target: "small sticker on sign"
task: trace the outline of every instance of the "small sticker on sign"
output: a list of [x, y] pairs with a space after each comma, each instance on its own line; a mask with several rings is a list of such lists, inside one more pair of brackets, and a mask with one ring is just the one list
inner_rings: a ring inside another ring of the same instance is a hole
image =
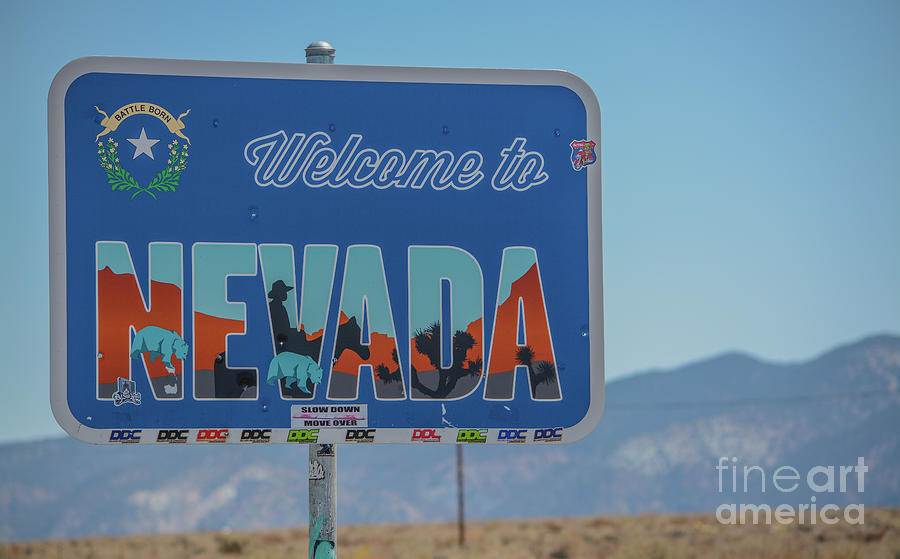
[[324, 468], [318, 461], [311, 461], [309, 467], [309, 480], [319, 480], [324, 479], [325, 475]]
[[585, 139], [583, 140], [573, 140], [570, 144], [571, 150], [571, 161], [574, 171], [581, 171], [584, 167], [594, 163], [597, 159], [594, 149], [596, 142]]
[[355, 404], [351, 405], [291, 405], [291, 427], [295, 429], [302, 428], [357, 427], [367, 427], [367, 404]]
[[137, 405], [141, 405], [141, 394], [136, 391], [136, 382], [122, 377], [118, 377], [117, 382], [118, 390], [111, 395], [115, 406], [117, 407], [127, 402]]

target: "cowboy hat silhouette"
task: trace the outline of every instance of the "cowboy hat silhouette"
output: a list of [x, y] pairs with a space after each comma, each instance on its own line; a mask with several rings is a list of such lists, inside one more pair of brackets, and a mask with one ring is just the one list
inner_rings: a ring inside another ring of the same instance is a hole
[[273, 284], [272, 289], [268, 293], [268, 298], [284, 301], [288, 292], [294, 288], [286, 285], [283, 280], [276, 280]]

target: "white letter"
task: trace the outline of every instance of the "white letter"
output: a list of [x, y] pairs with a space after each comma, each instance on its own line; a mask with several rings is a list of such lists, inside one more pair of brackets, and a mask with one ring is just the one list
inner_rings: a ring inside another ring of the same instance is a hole
[[840, 480], [840, 492], [842, 493], [846, 492], [846, 488], [847, 476], [853, 470], [853, 466], [845, 466], [841, 465], [839, 470]]
[[740, 504], [740, 515], [742, 524], [746, 523], [746, 513], [748, 512], [752, 513], [752, 523], [755, 525], [759, 524], [759, 518], [760, 512], [765, 512], [765, 524], [771, 524], [772, 512], [771, 507], [766, 504], [757, 505], [749, 504]]
[[[736, 513], [734, 504], [722, 504], [717, 508], [715, 513], [717, 521], [721, 524], [729, 524], [733, 525], [736, 524]], [[724, 518], [724, 514], [725, 510], [729, 512], [728, 519]]]
[[759, 466], [751, 466], [753, 467], [744, 466], [744, 482], [743, 487], [744, 493], [748, 493], [748, 483], [749, 473], [754, 470], [758, 470], [761, 475], [761, 492], [765, 493], [766, 489], [765, 482], [765, 473], [763, 469]]
[[784, 525], [793, 523], [795, 512], [791, 506], [787, 504], [781, 504], [776, 507], [774, 512], [776, 521], [780, 524]]
[[820, 516], [823, 523], [831, 525], [839, 523], [839, 518], [835, 517], [829, 517], [827, 513], [830, 510], [837, 511], [840, 509], [834, 504], [827, 504], [820, 508]]
[[863, 457], [858, 457], [858, 461], [855, 470], [857, 474], [857, 486], [859, 494], [864, 492], [864, 474], [870, 469], [865, 465]]
[[[834, 466], [816, 466], [810, 469], [806, 477], [807, 484], [809, 488], [816, 492], [834, 492]], [[815, 476], [820, 473], [825, 474], [827, 477], [825, 484], [818, 484], [815, 480]]]
[[[773, 473], [773, 484], [778, 491], [783, 492], [794, 492], [800, 484], [796, 481], [800, 479], [800, 475], [797, 469], [790, 466], [781, 466]], [[789, 489], [782, 488], [779, 482], [781, 480], [795, 481], [794, 485]], [[790, 476], [779, 474], [783, 470], [789, 470], [792, 472]]]
[[[854, 525], [860, 525], [864, 524], [864, 510], [865, 512], [864, 504], [849, 504], [844, 509], [844, 518], [846, 523]], [[854, 519], [851, 519], [850, 514], [851, 511], [855, 511], [856, 515]]]
[[720, 493], [723, 492], [723, 477], [722, 473], [726, 468], [722, 465], [724, 460], [725, 461], [729, 459], [726, 457], [720, 457], [718, 464], [715, 468], [718, 472], [718, 490]]

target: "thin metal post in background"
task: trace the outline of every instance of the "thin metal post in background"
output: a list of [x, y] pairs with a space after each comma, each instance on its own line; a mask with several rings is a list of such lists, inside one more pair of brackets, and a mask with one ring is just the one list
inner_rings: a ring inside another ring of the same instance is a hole
[[[337, 468], [336, 459], [337, 445], [323, 444], [309, 444], [309, 559], [328, 559], [336, 557], [337, 527], [336, 509], [337, 505]], [[334, 62], [335, 50], [329, 43], [322, 41], [314, 41], [305, 50], [307, 63], [330, 64]]]
[[463, 453], [463, 449], [462, 445], [456, 445], [457, 482], [458, 510], [458, 542], [461, 547], [465, 542], [464, 494], [464, 476]]

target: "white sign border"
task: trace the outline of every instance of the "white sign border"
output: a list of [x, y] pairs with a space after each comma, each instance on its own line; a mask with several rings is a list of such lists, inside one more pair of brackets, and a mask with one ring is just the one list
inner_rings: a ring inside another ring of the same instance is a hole
[[[107, 73], [209, 77], [386, 82], [391, 83], [432, 83], [561, 86], [569, 89], [579, 97], [585, 107], [587, 118], [587, 138], [597, 142], [598, 154], [602, 154], [600, 108], [594, 92], [581, 78], [562, 70], [529, 70], [406, 67], [212, 61], [110, 57], [86, 57], [74, 60], [63, 67], [54, 78], [48, 94], [48, 137], [50, 276], [50, 394], [52, 412], [60, 426], [74, 438], [94, 444], [110, 444], [110, 429], [96, 429], [82, 424], [72, 414], [67, 402], [67, 346], [65, 130], [65, 97], [71, 84], [87, 73]], [[590, 351], [590, 381], [591, 397], [588, 411], [577, 424], [564, 430], [562, 442], [574, 442], [584, 437], [597, 425], [604, 409], [605, 397], [602, 269], [601, 192], [601, 161], [583, 169], [587, 173]], [[410, 443], [414, 428], [377, 428], [375, 443]], [[346, 429], [321, 429], [319, 442], [331, 443], [344, 442], [340, 436]], [[457, 429], [438, 428], [442, 443], [456, 443]], [[497, 439], [498, 429], [491, 427], [487, 443], [506, 443]], [[273, 428], [272, 435], [284, 433], [286, 440], [289, 429]], [[254, 426], [235, 426], [228, 429], [234, 431]], [[142, 428], [149, 434], [157, 429]], [[203, 425], [189, 429], [192, 434]], [[236, 437], [229, 437], [229, 442], [237, 443]]]

